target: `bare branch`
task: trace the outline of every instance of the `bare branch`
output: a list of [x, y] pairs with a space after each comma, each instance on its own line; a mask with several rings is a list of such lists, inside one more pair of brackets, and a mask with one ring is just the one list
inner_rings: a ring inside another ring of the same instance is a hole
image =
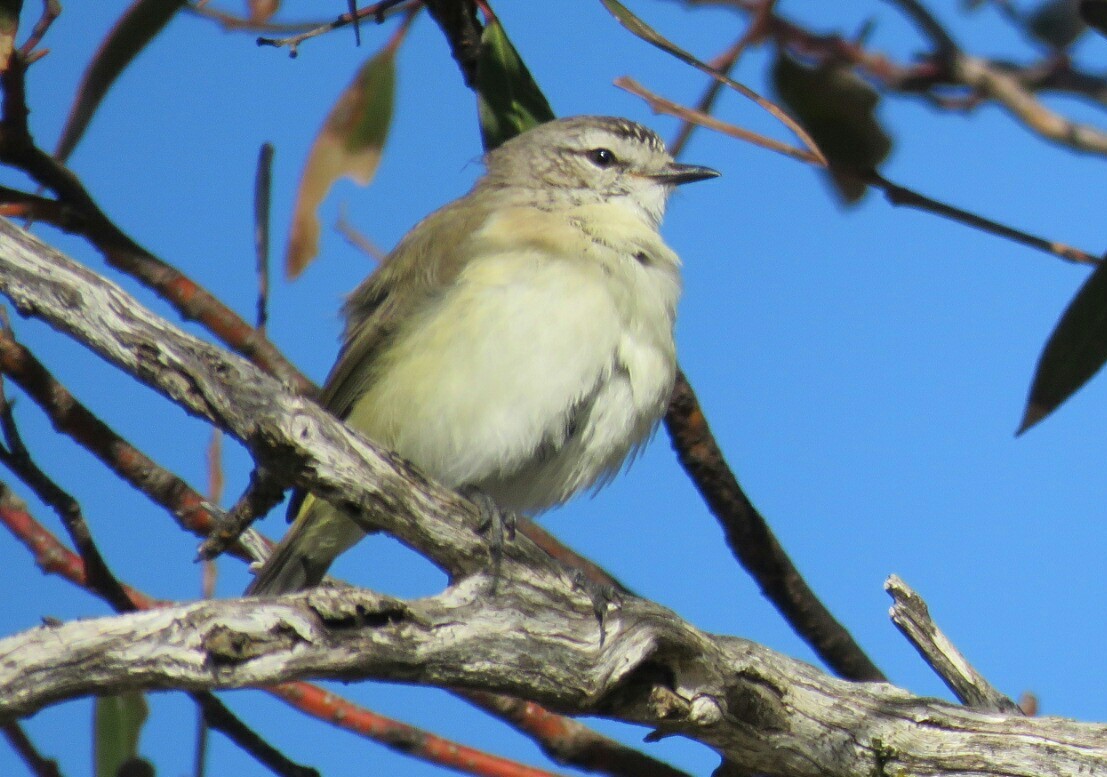
[[796, 160], [823, 167], [827, 162], [810, 150], [798, 148], [722, 121], [702, 111], [677, 104], [650, 91], [633, 79], [625, 76], [613, 81], [616, 86], [644, 99], [655, 112], [667, 114], [677, 117], [690, 124], [698, 125], [782, 154]]
[[506, 545], [494, 596], [479, 509], [361, 438], [238, 357], [188, 336], [148, 312], [126, 293], [0, 219], [0, 289], [23, 312], [48, 321], [188, 409], [215, 421], [240, 438], [262, 463], [285, 470], [292, 480], [394, 535], [452, 573], [455, 584], [438, 596], [410, 603], [350, 589], [319, 589], [286, 599], [209, 602], [38, 629], [0, 641], [0, 717], [24, 715], [62, 698], [137, 687], [201, 689], [267, 685], [300, 677], [374, 678], [503, 692], [537, 700], [563, 710], [601, 714], [651, 726], [659, 735], [683, 734], [699, 740], [750, 771], [809, 776], [869, 773], [875, 768], [912, 774], [1053, 775], [1107, 769], [1107, 726], [979, 713], [912, 695], [881, 683], [848, 683], [743, 640], [705, 635], [655, 604], [629, 596], [607, 612], [603, 643], [591, 602], [565, 570], [521, 535]]
[[24, 62], [16, 55], [7, 69], [0, 74], [3, 104], [0, 125], [0, 162], [25, 172], [41, 185], [54, 191], [60, 203], [79, 213], [80, 231], [104, 256], [111, 265], [139, 280], [172, 304], [185, 319], [198, 321], [227, 345], [304, 393], [311, 394], [316, 388], [274, 346], [204, 288], [143, 248], [119, 228], [99, 207], [74, 174], [35, 145], [28, 129], [25, 93]]
[[59, 0], [43, 0], [43, 11], [39, 19], [34, 26], [31, 33], [20, 49], [20, 54], [25, 58], [31, 58], [34, 51], [56, 19], [60, 16], [62, 9]]
[[[551, 772], [487, 753], [437, 736], [426, 731], [362, 708], [318, 686], [302, 682], [273, 685], [266, 690], [295, 708], [331, 722], [340, 727], [424, 761], [469, 774], [503, 777], [558, 777]], [[613, 771], [607, 774], [621, 774]]]
[[639, 751], [603, 736], [575, 720], [552, 713], [538, 704], [510, 696], [471, 690], [456, 692], [464, 699], [481, 709], [502, 719], [540, 744], [547, 756], [559, 763], [609, 775], [623, 775], [627, 777], [689, 777], [686, 773], [647, 756]]
[[952, 59], [952, 72], [957, 81], [971, 87], [987, 97], [996, 101], [1034, 132], [1060, 145], [1081, 151], [1103, 155], [1107, 154], [1107, 134], [1091, 125], [1076, 123], [1047, 108], [1013, 76], [993, 67], [984, 59], [960, 54]]
[[574, 606], [571, 581], [540, 574], [500, 583], [497, 597], [489, 597], [486, 578], [466, 578], [437, 596], [408, 603], [360, 590], [321, 589], [282, 598], [212, 601], [39, 628], [0, 641], [0, 718], [27, 714], [49, 703], [88, 694], [132, 688], [228, 688], [263, 685], [309, 675], [351, 680], [370, 677], [431, 684], [489, 688], [538, 699], [561, 709], [608, 716], [649, 726], [659, 735], [682, 734], [704, 742], [749, 772], [827, 777], [877, 773], [987, 777], [1034, 774], [1049, 777], [1107, 770], [1107, 726], [977, 712], [877, 683], [853, 683], [830, 678], [812, 667], [746, 641], [701, 633], [657, 605], [630, 597], [608, 619], [609, 638], [602, 646], [589, 608]]
[[1022, 714], [1021, 708], [1013, 701], [989, 684], [985, 678], [976, 671], [934, 622], [925, 601], [894, 574], [885, 583], [885, 589], [893, 599], [894, 603], [890, 611], [892, 621], [924, 659], [961, 701], [972, 709], [1010, 714]]
[[1057, 241], [1052, 241], [1036, 236], [923, 195], [915, 191], [891, 182], [875, 171], [869, 171], [861, 176], [866, 183], [882, 191], [892, 205], [916, 208], [997, 236], [1002, 237], [1077, 264], [1096, 265], [1102, 261], [1100, 257]]
[[48, 416], [56, 429], [67, 435], [94, 455], [123, 480], [169, 511], [181, 527], [199, 536], [207, 536], [214, 524], [213, 518], [217, 511], [203, 496], [180, 478], [159, 465], [123, 438], [82, 404], [23, 346], [16, 341], [9, 329], [0, 328], [0, 370], [33, 399]]
[[[550, 777], [549, 773], [467, 747], [406, 724], [387, 718], [317, 686], [302, 682], [291, 682], [264, 689], [300, 711], [385, 745], [402, 748], [404, 752], [423, 760], [461, 770], [477, 764], [481, 774], [499, 774], [505, 777]], [[494, 701], [485, 708], [525, 731], [549, 752], [560, 752], [567, 746], [561, 732], [573, 731], [572, 742], [578, 746], [572, 763], [627, 777], [687, 777], [679, 772], [667, 772], [665, 765], [639, 753], [637, 760], [624, 753], [628, 748], [530, 702], [526, 702], [526, 722], [542, 721], [540, 725], [518, 726], [514, 715], [500, 713], [497, 707], [510, 705], [514, 700], [483, 694]], [[83, 562], [32, 517], [4, 485], [0, 482], [0, 522], [33, 553], [37, 563], [46, 572], [58, 574], [72, 583], [87, 588]], [[126, 585], [126, 593], [138, 609], [147, 609], [166, 605]], [[628, 763], [635, 769], [623, 768]]]
[[0, 727], [5, 738], [21, 758], [35, 777], [61, 777], [61, 772], [56, 762], [41, 755], [19, 724], [14, 722], [10, 722]]
[[22, 440], [16, 424], [11, 403], [5, 397], [0, 383], [0, 428], [4, 444], [0, 446], [0, 461], [58, 515], [82, 559], [86, 585], [119, 612], [128, 612], [135, 609], [126, 592], [113, 573], [96, 545], [79, 504], [74, 497], [59, 486], [35, 463]]
[[256, 42], [258, 46], [287, 47], [292, 58], [298, 56], [299, 45], [306, 40], [322, 35], [349, 25], [358, 23], [361, 19], [371, 17], [379, 24], [388, 16], [403, 10], [409, 10], [418, 6], [417, 2], [405, 2], [405, 0], [379, 0], [379, 2], [357, 10], [356, 13], [345, 13], [330, 21], [307, 30], [284, 38], [275, 38], [259, 37]]
[[692, 388], [684, 375], [680, 372], [665, 418], [665, 423], [680, 462], [723, 529], [733, 554], [800, 637], [840, 676], [854, 680], [885, 680], [882, 673], [809, 587], [763, 518], [743, 491], [717, 444]]

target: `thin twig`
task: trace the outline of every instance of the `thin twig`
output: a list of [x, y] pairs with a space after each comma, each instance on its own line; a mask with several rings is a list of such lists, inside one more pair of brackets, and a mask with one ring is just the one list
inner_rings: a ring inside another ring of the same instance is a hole
[[675, 116], [681, 119], [776, 152], [806, 163], [824, 166], [825, 161], [812, 151], [795, 147], [719, 120], [708, 114], [677, 104], [650, 91], [630, 77], [622, 76], [613, 82], [616, 86], [644, 99], [654, 111]]
[[129, 612], [135, 609], [128, 596], [100, 553], [97, 547], [77, 501], [50, 478], [36, 464], [22, 441], [12, 410], [12, 406], [3, 393], [2, 383], [0, 383], [0, 429], [5, 443], [0, 448], [0, 461], [35, 493], [37, 497], [57, 513], [82, 559], [86, 573], [85, 584], [118, 612]]
[[32, 29], [31, 33], [20, 49], [21, 57], [30, 58], [33, 52], [54, 22], [61, 13], [62, 9], [59, 0], [43, 0], [43, 10], [40, 17]]
[[[479, 764], [486, 769], [476, 774], [496, 774], [517, 777], [551, 777], [550, 773], [471, 749], [377, 714], [310, 683], [294, 682], [263, 689], [313, 717], [350, 730], [368, 739], [401, 749], [405, 753], [426, 761], [459, 769], [464, 767], [467, 756], [474, 753], [480, 756]], [[4, 484], [0, 481], [0, 523], [31, 551], [37, 564], [46, 572], [60, 575], [71, 583], [86, 588], [83, 564], [79, 556], [66, 548], [27, 512], [26, 508]], [[166, 604], [129, 587], [124, 587], [133, 603], [141, 610]], [[548, 722], [549, 729], [557, 729], [557, 716], [536, 705], [535, 715], [544, 713], [553, 717]], [[634, 773], [610, 772], [631, 777]], [[541, 744], [546, 745], [539, 734], [534, 734]], [[565, 720], [564, 725], [571, 726], [573, 721]], [[601, 752], [599, 760], [605, 760]]]
[[[24, 504], [6, 484], [0, 481], [0, 523], [30, 551], [36, 563], [45, 574], [56, 574], [81, 587], [91, 591], [87, 583], [84, 563], [78, 555], [67, 548], [51, 533], [32, 517]], [[156, 606], [160, 603], [131, 588], [123, 586], [130, 601], [141, 610]]]
[[325, 34], [363, 19], [371, 17], [378, 24], [401, 8], [415, 7], [418, 3], [414, 0], [380, 0], [376, 3], [360, 9], [354, 14], [348, 13], [343, 14], [331, 21], [293, 35], [281, 38], [258, 37], [256, 41], [258, 46], [287, 47], [292, 58], [298, 56], [299, 45], [309, 39]]
[[5, 186], [0, 186], [0, 206], [3, 215], [12, 218], [25, 219], [36, 222], [40, 221], [52, 224], [66, 231], [75, 232], [82, 230], [85, 222], [81, 213], [64, 202], [9, 188]]
[[275, 773], [284, 777], [320, 777], [318, 770], [294, 762], [263, 739], [232, 713], [212, 692], [188, 692], [190, 696], [202, 711], [207, 724], [211, 729], [219, 731], [261, 763]]
[[56, 761], [42, 756], [32, 742], [18, 722], [12, 721], [0, 726], [0, 730], [13, 749], [17, 752], [24, 763], [35, 777], [63, 777]]
[[955, 80], [976, 90], [1005, 108], [1026, 126], [1041, 136], [1065, 147], [1107, 156], [1107, 133], [1093, 126], [1075, 122], [1046, 107], [1014, 77], [994, 68], [984, 59], [959, 54], [952, 59], [952, 70]]
[[688, 777], [687, 773], [601, 735], [574, 719], [552, 713], [536, 703], [500, 694], [472, 690], [454, 691], [459, 696], [484, 711], [494, 715], [540, 744], [547, 756], [558, 763], [616, 777]]
[[353, 19], [353, 28], [355, 40], [355, 46], [360, 47], [361, 45], [361, 33], [360, 20], [358, 16], [357, 0], [347, 0], [348, 13]]
[[268, 303], [270, 279], [270, 265], [269, 258], [272, 166], [274, 154], [274, 146], [266, 141], [260, 146], [255, 178], [254, 201], [254, 229], [256, 264], [258, 283], [257, 313], [255, 327], [261, 333], [265, 333], [268, 317]]
[[899, 6], [903, 11], [916, 25], [922, 33], [928, 37], [940, 57], [950, 57], [955, 55], [960, 49], [950, 34], [931, 12], [917, 0], [884, 0], [888, 3]]
[[885, 677], [842, 625], [836, 620], [806, 583], [773, 534], [767, 523], [746, 496], [726, 462], [713, 436], [693, 391], [684, 375], [680, 372], [665, 419], [665, 423], [680, 462], [723, 529], [735, 557], [796, 632], [834, 672], [843, 678], [862, 681], [883, 681]]
[[815, 157], [826, 165], [826, 161], [817, 145], [806, 130], [778, 106], [748, 87], [705, 63], [659, 34], [615, 0], [600, 0], [620, 23], [636, 36], [726, 85], [770, 114], [790, 130]]
[[384, 258], [387, 253], [374, 243], [363, 233], [356, 228], [350, 221], [347, 214], [345, 204], [340, 206], [338, 217], [336, 221], [335, 228], [341, 236], [345, 238], [347, 242], [379, 264]]
[[894, 601], [890, 614], [891, 620], [962, 703], [974, 710], [1007, 714], [1021, 714], [1022, 710], [1016, 703], [993, 687], [964, 657], [934, 622], [924, 600], [897, 576], [892, 574], [883, 585]]
[[525, 517], [520, 517], [517, 522], [517, 531], [543, 549], [549, 556], [578, 571], [588, 580], [600, 586], [609, 587], [621, 592], [634, 594], [631, 590], [609, 572], [594, 562], [559, 541], [537, 523]]
[[496, 775], [503, 777], [557, 777], [554, 773], [486, 753], [436, 736], [425, 731], [354, 705], [343, 698], [308, 683], [298, 682], [271, 686], [265, 690], [296, 708], [333, 722], [338, 726], [363, 736], [407, 755], [416, 755], [422, 760], [464, 773], [483, 776]]
[[[1048, 90], [1084, 96], [1107, 106], [1107, 79], [1102, 75], [1075, 70], [1070, 61], [1052, 56], [1039, 62], [1024, 65], [969, 56], [960, 50], [950, 34], [923, 5], [913, 0], [887, 0], [898, 5], [929, 39], [936, 52], [918, 62], [900, 65], [882, 53], [870, 52], [857, 42], [837, 35], [816, 34], [776, 12], [764, 22], [768, 33], [780, 46], [787, 46], [821, 62], [846, 62], [862, 70], [868, 78], [890, 91], [922, 97], [940, 108], [966, 110], [988, 99], [1008, 110], [1016, 120], [1033, 132], [1064, 147], [1099, 155], [1107, 155], [1107, 133], [1091, 125], [1077, 123], [1046, 107], [1033, 93]], [[762, 0], [734, 0], [726, 4], [748, 14], [760, 13]], [[968, 94], [952, 97], [948, 94], [950, 86], [963, 88]], [[684, 0], [689, 5], [713, 4], [714, 0]]]
[[224, 31], [241, 32], [293, 33], [315, 28], [326, 22], [316, 20], [284, 23], [262, 22], [228, 12], [224, 10], [195, 2], [191, 2], [182, 9], [197, 16], [218, 23]]
[[882, 191], [892, 205], [916, 208], [1025, 245], [1074, 263], [1098, 266], [1102, 258], [1063, 243], [1045, 239], [999, 223], [967, 211], [931, 198], [891, 182], [875, 171], [869, 171], [861, 176], [866, 183]]
[[[765, 34], [769, 20], [773, 14], [777, 0], [764, 0], [747, 28], [731, 48], [710, 64], [719, 72], [729, 77], [731, 72], [746, 49]], [[723, 82], [712, 78], [696, 106], [696, 110], [702, 114], [710, 114], [717, 99], [722, 92]], [[671, 154], [675, 157], [679, 156], [692, 136], [694, 130], [699, 124], [689, 120], [683, 120], [677, 135], [669, 146]]]
[[28, 130], [25, 94], [24, 64], [19, 56], [14, 56], [10, 68], [0, 74], [3, 108], [0, 120], [0, 162], [24, 171], [38, 183], [54, 192], [59, 200], [80, 213], [83, 220], [82, 234], [99, 249], [111, 265], [144, 283], [173, 305], [184, 318], [199, 321], [228, 346], [303, 393], [311, 395], [317, 389], [274, 346], [205, 289], [137, 244], [104, 214], [74, 174], [35, 145]]
[[[257, 518], [265, 515], [283, 500], [286, 486], [262, 467], [256, 467], [251, 473], [248, 485], [236, 504], [216, 524], [214, 528], [201, 544], [198, 550], [198, 558], [207, 561], [212, 560], [237, 543], [242, 533], [246, 531]], [[263, 559], [253, 558], [257, 561]]]
[[214, 526], [217, 509], [200, 494], [180, 478], [159, 465], [123, 438], [82, 404], [23, 346], [15, 340], [10, 329], [0, 327], [0, 371], [18, 385], [47, 415], [57, 430], [67, 435], [95, 456], [123, 480], [169, 511], [181, 527], [199, 536], [207, 536]]

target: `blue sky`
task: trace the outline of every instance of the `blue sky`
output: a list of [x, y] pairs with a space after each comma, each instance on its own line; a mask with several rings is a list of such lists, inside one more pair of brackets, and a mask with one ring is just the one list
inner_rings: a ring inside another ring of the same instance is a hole
[[[1044, 713], [1107, 720], [1107, 684], [1102, 669], [1105, 533], [1103, 528], [1106, 380], [1098, 379], [1038, 428], [1014, 438], [1040, 346], [1087, 270], [932, 216], [892, 207], [874, 194], [853, 210], [839, 208], [812, 169], [758, 148], [699, 130], [683, 158], [721, 170], [722, 179], [684, 188], [671, 202], [663, 233], [685, 261], [685, 290], [677, 333], [680, 358], [734, 471], [813, 587], [895, 683], [920, 694], [949, 696], [887, 619], [883, 579], [896, 572], [927, 599], [938, 622], [984, 675], [1006, 693], [1036, 692]], [[108, 213], [136, 239], [250, 316], [254, 303], [251, 207], [253, 169], [260, 142], [276, 144], [273, 213], [275, 254], [281, 255], [300, 167], [321, 120], [354, 71], [391, 31], [365, 26], [360, 50], [347, 30], [305, 43], [297, 60], [184, 14], [137, 59], [106, 99], [70, 163]], [[390, 247], [420, 216], [466, 191], [480, 171], [475, 107], [434, 24], [421, 17], [400, 53], [394, 128], [377, 178], [368, 189], [340, 183], [325, 206], [322, 258], [295, 284], [274, 280], [270, 336], [309, 376], [322, 380], [335, 355], [340, 300], [372, 267], [331, 228], [342, 206], [354, 224], [381, 246]], [[543, 517], [544, 526], [647, 597], [659, 600], [705, 630], [748, 637], [806, 661], [814, 658], [731, 559], [718, 528], [676, 463], [663, 430], [634, 467], [594, 498], [582, 498]], [[896, 182], [1038, 234], [1098, 253], [1102, 240], [1103, 160], [1048, 145], [991, 105], [966, 115], [941, 113], [917, 100], [892, 98], [878, 112], [897, 144], [882, 172]], [[705, 78], [629, 35], [596, 2], [542, 3], [502, 0], [494, 7], [558, 115], [608, 112], [640, 120], [672, 139], [677, 125], [610, 84], [627, 73], [674, 101], [694, 102]], [[190, 599], [200, 590], [194, 539], [179, 532], [164, 512], [114, 480], [96, 460], [52, 432], [31, 401], [19, 400], [17, 416], [38, 463], [79, 498], [100, 546], [121, 578], [158, 597]], [[15, 320], [17, 334], [91, 408], [153, 457], [203, 489], [208, 429], [36, 322]], [[257, 691], [224, 695], [233, 709], [295, 758], [331, 774], [431, 775], [440, 771], [296, 715]], [[32, 128], [43, 147], [53, 147], [81, 74], [122, 4], [69, 3], [44, 43], [52, 52], [28, 76]], [[375, 709], [471, 745], [543, 765], [536, 747], [441, 692], [367, 683], [340, 689]], [[32, 627], [44, 615], [70, 619], [105, 614], [105, 606], [61, 580], [41, 576], [21, 546], [0, 542], [10, 604], [0, 610], [0, 635]], [[853, 32], [872, 19], [871, 47], [906, 61], [925, 44], [888, 3], [782, 0], [780, 10], [821, 30]], [[335, 572], [357, 582], [404, 596], [434, 593], [443, 578], [395, 543], [377, 537], [344, 557]], [[666, 35], [706, 59], [733, 41], [743, 22], [723, 9], [690, 10], [677, 3], [639, 0], [628, 5]], [[185, 774], [191, 765], [193, 706], [178, 694], [155, 695], [142, 747], [162, 774]], [[44, 710], [26, 725], [35, 741], [71, 775], [89, 772], [89, 701]], [[1024, 59], [1036, 51], [990, 10], [964, 18], [951, 0], [930, 3], [965, 47], [980, 55]], [[697, 774], [709, 774], [717, 758], [698, 745], [668, 740], [642, 748]], [[786, 139], [777, 123], [736, 95], [726, 95], [718, 113], [727, 120]], [[262, 770], [214, 734], [211, 773], [262, 774]], [[767, 53], [756, 49], [736, 69], [736, 78], [764, 92]], [[227, 442], [228, 501], [236, 496], [250, 470], [244, 453]], [[219, 595], [236, 596], [248, 578], [238, 561], [221, 561]], [[1094, 68], [1107, 61], [1105, 42], [1090, 35], [1075, 48], [1078, 60]], [[98, 270], [104, 262], [79, 240], [38, 231]], [[1084, 121], [1100, 121], [1097, 112], [1070, 99], [1049, 98], [1050, 105]], [[174, 321], [170, 309], [128, 279], [106, 273]], [[647, 731], [599, 721], [601, 729], [636, 743]], [[0, 773], [21, 773], [14, 755], [0, 746]], [[288, 2], [290, 18], [319, 12], [317, 3]], [[276, 512], [261, 528], [277, 536], [285, 526]], [[39, 506], [35, 514], [60, 534], [55, 518]]]

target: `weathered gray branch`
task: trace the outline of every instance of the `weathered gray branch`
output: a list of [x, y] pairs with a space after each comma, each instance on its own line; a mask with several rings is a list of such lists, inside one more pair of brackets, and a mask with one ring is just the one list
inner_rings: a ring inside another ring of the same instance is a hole
[[451, 573], [453, 584], [437, 597], [404, 602], [357, 590], [318, 590], [277, 600], [225, 600], [45, 627], [0, 640], [0, 719], [24, 715], [62, 699], [129, 688], [221, 688], [262, 685], [303, 677], [376, 678], [507, 692], [572, 712], [605, 715], [702, 741], [747, 772], [795, 775], [1107, 775], [1107, 726], [1047, 718], [984, 714], [877, 683], [848, 683], [747, 641], [704, 634], [654, 603], [630, 597], [607, 611], [603, 640], [589, 600], [562, 569], [522, 536], [507, 544], [498, 582], [492, 588], [478, 511], [465, 500], [422, 477], [239, 358], [182, 333], [111, 284], [0, 219], [0, 289], [23, 313], [44, 319], [193, 413], [222, 426], [243, 441], [261, 464], [301, 486], [313, 488], [401, 538]]
[[972, 709], [1014, 714], [1022, 714], [1017, 704], [990, 684], [969, 662], [934, 622], [925, 601], [898, 576], [892, 575], [885, 583], [885, 589], [895, 601], [888, 614], [895, 625], [958, 698]]
[[982, 714], [938, 701], [919, 698], [886, 684], [845, 682], [747, 641], [703, 634], [655, 604], [632, 598], [610, 614], [604, 644], [588, 608], [575, 605], [567, 587], [502, 582], [490, 597], [486, 581], [470, 577], [433, 598], [404, 602], [353, 589], [321, 589], [276, 600], [224, 600], [40, 628], [0, 641], [0, 716], [24, 715], [53, 700], [128, 688], [231, 688], [315, 676], [349, 679], [372, 677], [449, 686], [478, 687], [528, 696], [566, 711], [599, 713], [698, 738], [752, 772], [795, 775], [1069, 775], [1107, 772], [1107, 728], [1057, 719]]

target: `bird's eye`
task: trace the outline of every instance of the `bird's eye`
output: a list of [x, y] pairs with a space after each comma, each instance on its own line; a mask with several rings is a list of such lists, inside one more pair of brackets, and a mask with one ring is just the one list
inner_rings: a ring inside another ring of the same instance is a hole
[[616, 163], [616, 158], [611, 150], [604, 148], [596, 148], [587, 152], [588, 159], [599, 168], [606, 168], [611, 166]]

